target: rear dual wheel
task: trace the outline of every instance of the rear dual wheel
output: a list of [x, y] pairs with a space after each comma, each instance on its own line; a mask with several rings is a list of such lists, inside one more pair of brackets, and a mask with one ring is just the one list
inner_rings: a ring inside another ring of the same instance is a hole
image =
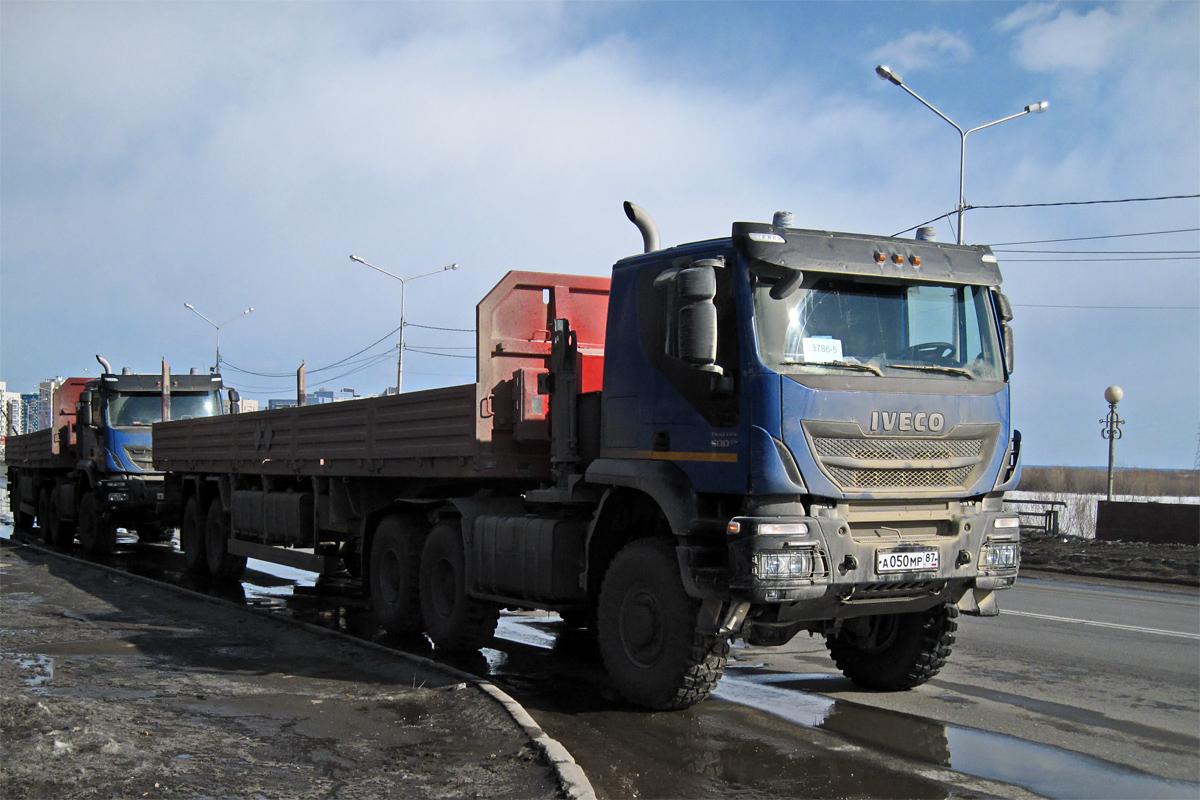
[[495, 603], [467, 596], [465, 582], [465, 560], [460, 523], [456, 520], [446, 520], [436, 524], [430, 532], [422, 550], [420, 570], [420, 605], [426, 633], [436, 646], [451, 651], [476, 651], [489, 641], [494, 633], [499, 615], [499, 606]]
[[399, 635], [418, 633], [425, 629], [422, 616], [419, 578], [422, 537], [422, 527], [416, 519], [400, 515], [391, 515], [382, 520], [376, 528], [372, 544], [369, 568], [369, 589], [377, 623], [387, 632]]

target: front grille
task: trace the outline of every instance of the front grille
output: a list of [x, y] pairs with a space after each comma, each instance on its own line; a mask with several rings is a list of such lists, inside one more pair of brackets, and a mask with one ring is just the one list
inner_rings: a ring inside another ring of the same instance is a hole
[[835, 483], [844, 488], [913, 488], [958, 487], [963, 485], [974, 468], [973, 465], [949, 469], [850, 469], [830, 466], [828, 470]]
[[[887, 438], [855, 439], [822, 437], [812, 439], [818, 456], [851, 458], [866, 460], [910, 460], [978, 457], [982, 449], [982, 439], [944, 439], [936, 440]], [[857, 484], [862, 485], [884, 485], [880, 484]]]

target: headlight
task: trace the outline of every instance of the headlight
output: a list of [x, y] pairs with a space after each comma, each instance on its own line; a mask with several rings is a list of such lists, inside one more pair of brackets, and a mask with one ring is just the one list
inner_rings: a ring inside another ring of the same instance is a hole
[[814, 570], [814, 553], [811, 549], [797, 552], [781, 553], [763, 553], [754, 555], [754, 575], [761, 580], [772, 579], [805, 578], [812, 577]]
[[982, 569], [998, 569], [1015, 568], [1019, 563], [1019, 544], [1015, 542], [995, 543], [984, 544], [981, 549], [979, 563]]

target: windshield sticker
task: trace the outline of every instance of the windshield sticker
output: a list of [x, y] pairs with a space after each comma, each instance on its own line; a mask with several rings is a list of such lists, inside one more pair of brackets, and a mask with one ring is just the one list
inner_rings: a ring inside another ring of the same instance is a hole
[[829, 337], [804, 337], [802, 341], [804, 361], [811, 363], [830, 363], [842, 360], [842, 340]]

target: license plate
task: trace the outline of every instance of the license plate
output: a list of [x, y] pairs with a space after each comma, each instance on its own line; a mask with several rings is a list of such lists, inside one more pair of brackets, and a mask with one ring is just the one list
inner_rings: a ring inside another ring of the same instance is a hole
[[939, 569], [939, 550], [935, 549], [926, 550], [876, 551], [876, 573], [892, 573], [930, 571], [935, 571]]

